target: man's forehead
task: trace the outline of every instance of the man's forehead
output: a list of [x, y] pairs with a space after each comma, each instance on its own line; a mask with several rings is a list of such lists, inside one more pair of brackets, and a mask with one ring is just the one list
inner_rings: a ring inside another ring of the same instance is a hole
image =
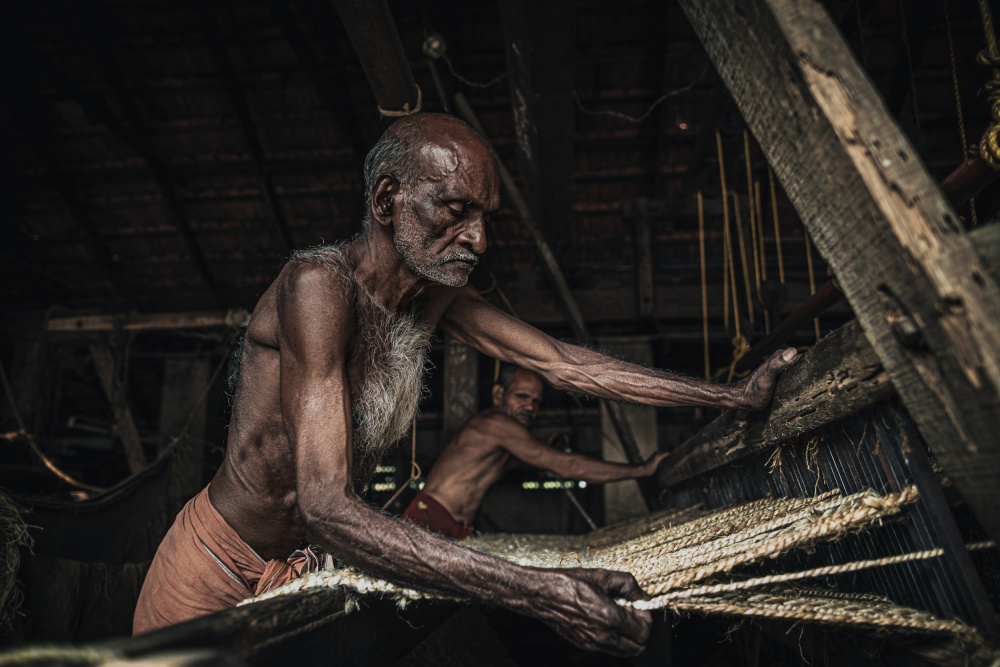
[[499, 204], [499, 179], [495, 161], [491, 151], [481, 143], [470, 151], [470, 147], [456, 142], [444, 142], [430, 141], [420, 146], [417, 152], [420, 163], [416, 171], [417, 181], [435, 183], [439, 190], [439, 196], [445, 199], [459, 199], [474, 202], [486, 208], [496, 208]]
[[520, 385], [520, 389], [527, 389], [529, 386], [541, 390], [542, 386], [541, 379], [535, 374], [529, 371], [522, 369], [517, 369], [511, 386]]

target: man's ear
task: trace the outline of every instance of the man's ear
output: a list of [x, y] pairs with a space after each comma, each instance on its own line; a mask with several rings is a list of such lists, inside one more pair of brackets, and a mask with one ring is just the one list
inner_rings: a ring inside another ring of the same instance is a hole
[[502, 405], [504, 393], [504, 388], [498, 384], [493, 386], [492, 391], [492, 396], [493, 404], [496, 408]]
[[396, 199], [400, 191], [400, 184], [392, 175], [384, 174], [376, 179], [372, 195], [371, 216], [385, 226], [391, 222]]

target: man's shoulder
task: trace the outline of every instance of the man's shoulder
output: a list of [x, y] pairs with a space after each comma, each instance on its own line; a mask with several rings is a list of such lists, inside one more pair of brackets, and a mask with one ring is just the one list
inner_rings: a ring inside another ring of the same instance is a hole
[[319, 248], [296, 252], [286, 263], [275, 280], [275, 284], [282, 292], [292, 295], [305, 295], [315, 292], [335, 292], [345, 296], [353, 296], [356, 286], [353, 268], [336, 246], [325, 246]]
[[464, 428], [471, 429], [484, 436], [493, 437], [507, 435], [528, 433], [527, 428], [517, 420], [500, 411], [491, 408], [487, 408], [470, 419]]

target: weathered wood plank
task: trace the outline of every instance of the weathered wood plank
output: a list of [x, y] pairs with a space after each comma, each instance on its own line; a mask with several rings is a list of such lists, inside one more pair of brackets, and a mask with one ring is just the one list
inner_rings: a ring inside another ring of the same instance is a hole
[[747, 413], [739, 411], [726, 412], [676, 449], [659, 470], [658, 481], [662, 487], [674, 485], [759, 452], [771, 446], [822, 428], [865, 407], [886, 399], [895, 393], [878, 357], [864, 335], [859, 323], [855, 320], [826, 336], [783, 373], [780, 379], [770, 408], [761, 415], [755, 414], [751, 423]]
[[122, 442], [130, 472], [134, 474], [140, 472], [146, 465], [139, 436], [135, 426], [123, 387], [117, 378], [116, 366], [112, 352], [106, 344], [91, 344], [90, 349], [98, 376], [103, 390], [111, 406]]
[[386, 112], [399, 112], [412, 113], [418, 110], [422, 103], [408, 61], [389, 7], [384, 0], [371, 1], [357, 0], [334, 0], [334, 4], [346, 30], [352, 46], [357, 55], [379, 107]]
[[819, 249], [836, 274], [875, 351], [922, 434], [990, 536], [1000, 540], [1000, 484], [1000, 438], [1000, 290], [962, 232], [957, 217], [843, 41], [824, 9], [812, 0], [681, 0], [681, 5]]
[[72, 317], [58, 317], [49, 319], [44, 329], [48, 332], [71, 333], [114, 331], [119, 328], [125, 331], [158, 330], [244, 326], [249, 322], [250, 312], [241, 308], [224, 311], [194, 312], [184, 313], [159, 313], [116, 315], [95, 315]]
[[573, 242], [574, 128], [575, 20], [575, 0], [551, 0], [544, 2], [529, 0], [508, 0], [498, 5], [506, 50], [507, 70], [510, 78], [511, 102], [516, 138], [518, 164], [524, 185], [525, 199], [558, 255]]

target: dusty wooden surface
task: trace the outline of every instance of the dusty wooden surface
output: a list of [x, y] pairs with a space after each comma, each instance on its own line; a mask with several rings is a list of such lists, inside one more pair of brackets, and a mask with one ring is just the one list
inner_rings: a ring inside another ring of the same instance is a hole
[[861, 69], [823, 8], [812, 0], [681, 0], [681, 5], [819, 249], [837, 276], [875, 351], [930, 447], [982, 524], [995, 539], [1000, 537], [1000, 484], [1000, 395], [1000, 289], [972, 248], [954, 212]]
[[889, 398], [895, 391], [877, 356], [864, 335], [858, 322], [852, 321], [825, 337], [781, 375], [771, 407], [752, 416], [740, 411], [726, 412], [680, 446], [659, 469], [658, 482], [665, 488], [761, 451], [771, 446], [824, 427], [865, 407]]

